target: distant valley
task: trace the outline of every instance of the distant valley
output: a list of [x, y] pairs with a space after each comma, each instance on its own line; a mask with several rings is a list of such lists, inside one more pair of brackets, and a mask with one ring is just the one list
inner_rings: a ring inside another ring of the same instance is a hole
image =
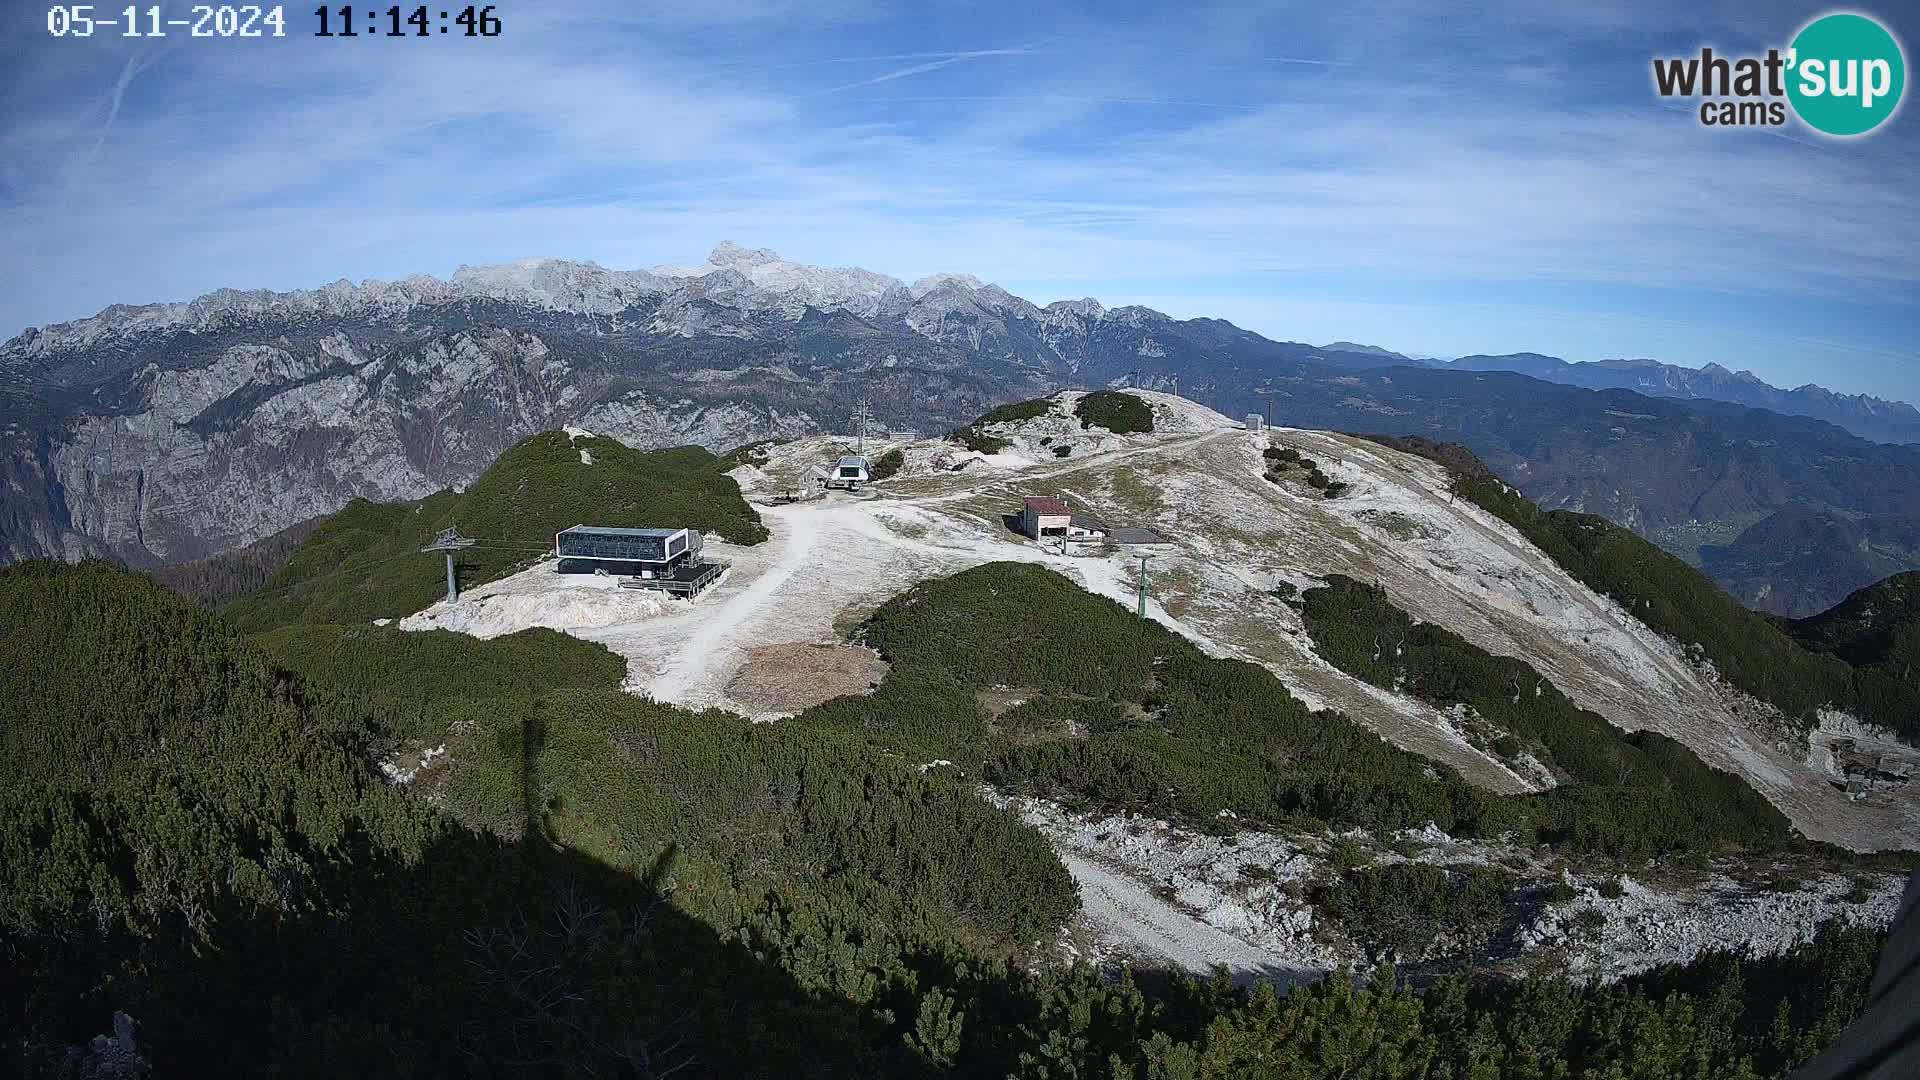
[[[1091, 299], [1035, 304], [971, 277], [941, 274], [910, 283], [862, 270], [810, 267], [725, 243], [702, 266], [625, 272], [549, 259], [461, 270], [445, 282], [428, 276], [288, 293], [224, 290], [187, 303], [110, 308], [91, 318], [30, 331], [0, 347], [0, 558], [109, 556], [140, 567], [186, 561], [236, 547], [364, 497], [406, 499], [468, 481], [521, 436], [575, 422], [644, 448], [695, 443], [718, 451], [759, 439], [844, 429], [862, 397], [883, 425], [942, 432], [1000, 403], [1064, 387], [1122, 385], [1171, 390], [1235, 416], [1270, 410], [1275, 423], [1461, 441], [1542, 506], [1587, 510], [1626, 524], [1711, 573], [1744, 601], [1778, 614], [1809, 615], [1889, 572], [1920, 567], [1920, 447], [1879, 444], [1832, 426], [1894, 440], [1920, 421], [1912, 407], [1803, 389], [1781, 392], [1745, 377], [1628, 362], [1619, 367], [1479, 356], [1437, 366], [1403, 366], [1399, 354], [1346, 341], [1320, 346], [1271, 340], [1217, 319], [1178, 320], [1142, 307], [1108, 308]], [[1771, 517], [1813, 513], [1858, 542], [1847, 559], [1812, 570], [1803, 539]], [[1527, 375], [1478, 368], [1525, 366]]]

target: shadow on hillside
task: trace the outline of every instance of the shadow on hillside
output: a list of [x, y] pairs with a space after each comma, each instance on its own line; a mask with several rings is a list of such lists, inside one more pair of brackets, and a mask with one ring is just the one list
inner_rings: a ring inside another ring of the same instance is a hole
[[847, 1076], [861, 1072], [860, 1018], [855, 1009], [804, 993], [783, 973], [666, 903], [662, 893], [677, 853], [669, 846], [641, 876], [623, 875], [538, 837], [515, 847], [464, 832], [436, 840], [415, 865], [373, 860], [337, 884], [354, 898], [346, 915], [260, 920], [223, 927], [221, 949], [198, 956], [180, 952], [156, 967], [150, 993], [123, 1006], [141, 1022], [141, 1046], [160, 1076]]
[[901, 1067], [897, 1034], [881, 1052], [871, 1050], [890, 1023], [847, 1002], [808, 993], [777, 967], [678, 910], [665, 899], [678, 852], [670, 843], [640, 873], [626, 874], [552, 842], [544, 828], [536, 763], [544, 731], [537, 722], [528, 724], [522, 782], [528, 827], [517, 844], [449, 826], [411, 863], [360, 850], [348, 870], [307, 886], [309, 892], [348, 899], [340, 913], [221, 920], [217, 950], [157, 949], [141, 991], [111, 996], [140, 1023], [140, 1046], [159, 1076], [451, 1077], [812, 1077], [891, 1073]]

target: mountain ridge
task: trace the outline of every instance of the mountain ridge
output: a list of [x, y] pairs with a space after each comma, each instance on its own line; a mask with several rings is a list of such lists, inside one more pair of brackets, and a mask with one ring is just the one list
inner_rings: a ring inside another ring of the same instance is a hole
[[[1824, 422], [1710, 400], [1574, 387], [1449, 364], [1401, 363], [1375, 346], [1274, 341], [1220, 318], [1176, 319], [1140, 305], [1109, 308], [1092, 297], [1038, 305], [968, 275], [932, 274], [910, 282], [860, 269], [807, 267], [766, 250], [721, 244], [701, 266], [626, 271], [549, 258], [458, 270], [446, 281], [424, 275], [299, 291], [219, 290], [177, 305], [114, 306], [88, 318], [31, 330], [1, 346], [0, 558], [109, 556], [137, 566], [189, 561], [247, 543], [360, 498], [406, 500], [469, 481], [521, 436], [575, 424], [645, 449], [697, 443], [711, 450], [843, 428], [863, 398], [885, 425], [947, 431], [994, 406], [1070, 386], [1171, 389], [1236, 417], [1260, 412], [1299, 426], [1462, 440], [1544, 506], [1601, 512], [1697, 563], [1703, 545], [1726, 545], [1767, 516], [1800, 504], [1847, 517], [1920, 514], [1920, 452], [1862, 441]], [[1792, 554], [1759, 543], [1729, 584], [1781, 615], [1836, 601], [1861, 580], [1836, 578], [1805, 591]], [[1530, 353], [1522, 358], [1545, 372], [1562, 361]], [[1920, 568], [1919, 554], [1899, 556], [1896, 569]]]
[[1910, 403], [1863, 394], [1845, 394], [1810, 382], [1790, 389], [1772, 386], [1749, 370], [1734, 371], [1711, 361], [1696, 369], [1645, 358], [1573, 362], [1536, 352], [1499, 355], [1462, 356], [1442, 366], [1479, 371], [1514, 371], [1549, 381], [1591, 389], [1628, 389], [1651, 396], [1726, 402], [1829, 421], [1863, 438], [1881, 442], [1920, 443], [1920, 410]]

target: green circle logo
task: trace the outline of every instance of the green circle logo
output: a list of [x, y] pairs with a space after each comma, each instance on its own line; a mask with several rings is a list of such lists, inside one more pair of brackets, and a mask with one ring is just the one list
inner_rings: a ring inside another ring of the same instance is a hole
[[1829, 135], [1846, 137], [1868, 133], [1893, 115], [1902, 97], [1905, 79], [1904, 57], [1898, 41], [1880, 23], [1863, 15], [1838, 12], [1818, 18], [1801, 30], [1791, 43], [1788, 96], [1797, 115], [1812, 128]]

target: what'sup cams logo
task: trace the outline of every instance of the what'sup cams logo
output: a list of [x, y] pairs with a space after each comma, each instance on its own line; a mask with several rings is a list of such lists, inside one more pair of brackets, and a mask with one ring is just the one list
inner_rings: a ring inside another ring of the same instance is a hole
[[1706, 126], [1781, 126], [1787, 122], [1789, 108], [1805, 125], [1828, 136], [1849, 137], [1871, 133], [1894, 115], [1903, 96], [1906, 64], [1900, 43], [1886, 27], [1868, 16], [1852, 13], [1822, 15], [1803, 27], [1785, 50], [1769, 49], [1764, 57], [1724, 57], [1705, 47], [1698, 56], [1653, 59], [1654, 84], [1661, 98], [1699, 98], [1698, 118]]

